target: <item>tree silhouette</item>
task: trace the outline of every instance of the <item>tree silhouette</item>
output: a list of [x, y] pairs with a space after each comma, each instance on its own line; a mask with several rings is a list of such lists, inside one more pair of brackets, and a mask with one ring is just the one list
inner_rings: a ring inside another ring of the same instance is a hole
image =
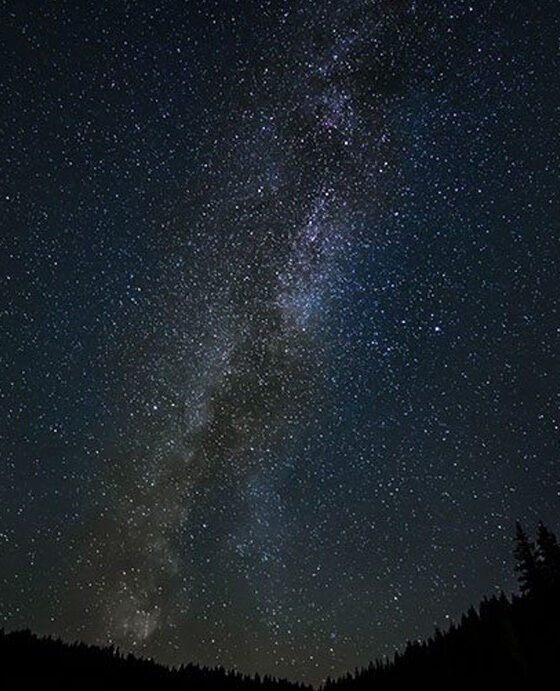
[[538, 526], [537, 541], [537, 554], [538, 566], [541, 576], [541, 580], [546, 588], [554, 587], [560, 580], [560, 547], [556, 537], [541, 521]]
[[530, 540], [519, 521], [516, 521], [516, 527], [514, 555], [516, 559], [516, 570], [519, 574], [518, 578], [521, 591], [524, 595], [535, 591], [539, 589], [539, 568], [536, 548], [534, 542]]

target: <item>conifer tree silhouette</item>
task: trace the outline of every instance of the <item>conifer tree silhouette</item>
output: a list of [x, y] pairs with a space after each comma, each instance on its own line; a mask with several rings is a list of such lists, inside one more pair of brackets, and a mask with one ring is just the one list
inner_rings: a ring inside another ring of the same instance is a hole
[[516, 570], [519, 574], [518, 578], [522, 594], [533, 593], [537, 591], [539, 586], [539, 569], [536, 548], [534, 542], [530, 540], [519, 521], [516, 521], [516, 528], [514, 555], [516, 559]]
[[538, 566], [543, 584], [548, 588], [553, 587], [560, 582], [560, 546], [555, 535], [541, 521], [538, 526], [537, 541], [537, 554]]

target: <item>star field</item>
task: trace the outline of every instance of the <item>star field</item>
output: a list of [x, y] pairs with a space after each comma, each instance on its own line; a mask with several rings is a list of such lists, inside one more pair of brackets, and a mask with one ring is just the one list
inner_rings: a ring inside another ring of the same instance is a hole
[[559, 9], [556, 2], [367, 0], [124, 2], [2, 3], [0, 310], [0, 396], [4, 414], [0, 437], [0, 615], [3, 626], [116, 645], [173, 665], [190, 661], [320, 683], [448, 624], [485, 594], [515, 588], [510, 549], [515, 519], [560, 529], [559, 234]]

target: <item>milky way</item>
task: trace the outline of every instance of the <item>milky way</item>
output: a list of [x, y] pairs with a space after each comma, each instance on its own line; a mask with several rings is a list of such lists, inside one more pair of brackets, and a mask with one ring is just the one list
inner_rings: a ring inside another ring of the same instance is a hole
[[86, 3], [5, 7], [2, 90], [8, 107], [3, 115], [1, 392], [6, 418], [1, 437], [1, 617], [5, 626], [118, 645], [172, 664], [190, 660], [316, 682], [353, 668], [446, 624], [484, 594], [515, 587], [509, 554], [514, 520], [559, 526], [558, 256], [558, 9], [554, 3], [365, 1], [255, 2]]

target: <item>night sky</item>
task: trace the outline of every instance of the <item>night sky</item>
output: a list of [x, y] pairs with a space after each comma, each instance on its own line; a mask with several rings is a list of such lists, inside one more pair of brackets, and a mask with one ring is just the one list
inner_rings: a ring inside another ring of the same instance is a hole
[[340, 0], [3, 1], [0, 5], [0, 397], [0, 625], [91, 642], [110, 643], [170, 664], [191, 661], [319, 683], [449, 623], [484, 595], [516, 588], [510, 547], [516, 518], [532, 531], [539, 520], [560, 529], [560, 189], [560, 5], [553, 0]]

